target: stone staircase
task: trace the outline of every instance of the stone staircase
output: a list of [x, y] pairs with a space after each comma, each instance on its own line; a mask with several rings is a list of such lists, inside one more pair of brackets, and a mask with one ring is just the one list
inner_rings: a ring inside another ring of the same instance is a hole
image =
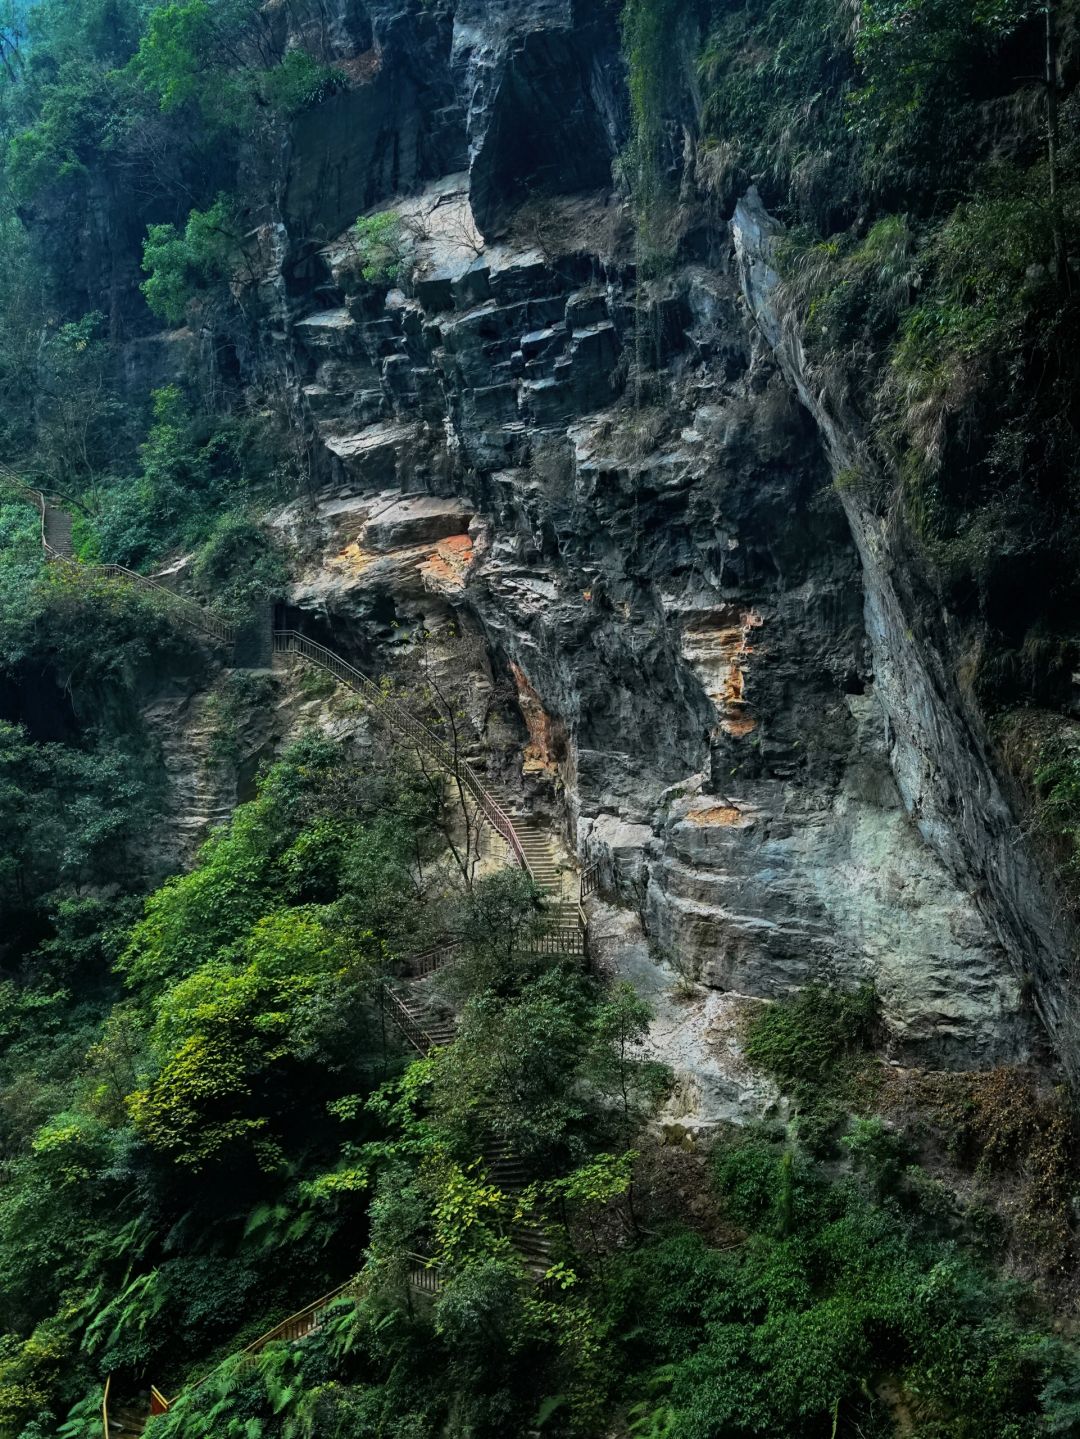
[[519, 812], [515, 800], [501, 787], [489, 787], [489, 791], [498, 804], [510, 817], [529, 871], [541, 893], [544, 909], [557, 929], [578, 927], [581, 922], [577, 887], [569, 866], [560, 859], [559, 850], [551, 833], [534, 818]]
[[[552, 1265], [555, 1246], [545, 1224], [533, 1215], [527, 1214], [512, 1225], [509, 1235], [514, 1248], [522, 1259], [534, 1282], [540, 1283]], [[505, 1138], [490, 1131], [483, 1145], [483, 1156], [488, 1180], [502, 1191], [511, 1193], [524, 1189], [534, 1178], [526, 1161], [517, 1154]]]
[[434, 1049], [452, 1043], [456, 1034], [456, 1017], [432, 1000], [429, 977], [408, 981], [397, 981], [383, 985], [383, 997], [387, 1003], [389, 1017], [412, 1046], [424, 1057]]
[[[154, 1385], [139, 1395], [114, 1393], [112, 1374], [106, 1379], [100, 1410], [102, 1439], [131, 1439], [144, 1433], [151, 1417], [168, 1412], [170, 1403]], [[66, 1425], [63, 1432], [69, 1432]]]
[[71, 514], [55, 505], [42, 496], [41, 500], [42, 518], [42, 539], [46, 554], [57, 558], [68, 559], [74, 555], [73, 534], [73, 520]]
[[[454, 762], [455, 772], [464, 776], [487, 821], [508, 845], [517, 863], [523, 862], [540, 890], [555, 931], [544, 952], [587, 954], [585, 921], [580, 907], [567, 893], [567, 867], [561, 863], [552, 836], [530, 817], [521, 815], [509, 794], [485, 787], [471, 764]], [[411, 977], [381, 987], [393, 1021], [422, 1056], [454, 1040], [457, 1022], [427, 987], [434, 973], [453, 958], [456, 946], [449, 944], [416, 958]], [[414, 717], [391, 703], [370, 680], [331, 652], [295, 632], [273, 632], [273, 651], [297, 651], [373, 701], [374, 712], [445, 762], [444, 746]], [[170, 1403], [152, 1386], [149, 1402], [110, 1399], [111, 1375], [103, 1391], [101, 1414], [102, 1439], [127, 1439], [144, 1434], [151, 1415], [166, 1412]], [[232, 625], [165, 587], [113, 564], [92, 567], [104, 577], [138, 585], [166, 595], [178, 617], [201, 631], [232, 644], [236, 638]], [[553, 1243], [543, 1223], [527, 1215], [512, 1225], [509, 1237], [541, 1292], [552, 1260]], [[323, 1322], [330, 1304], [351, 1282], [284, 1321], [241, 1352], [251, 1360], [271, 1341], [304, 1339]], [[42, 544], [47, 559], [73, 564], [72, 517], [34, 490], [40, 502]], [[485, 1154], [491, 1180], [506, 1192], [524, 1188], [531, 1179], [526, 1165], [504, 1141], [493, 1136]], [[419, 1292], [436, 1296], [442, 1287], [441, 1266], [413, 1254], [408, 1283]], [[575, 943], [563, 949], [571, 935]]]
[[149, 1415], [144, 1407], [129, 1403], [116, 1410], [109, 1412], [104, 1423], [105, 1439], [130, 1439], [130, 1436], [139, 1436], [143, 1434], [148, 1423]]

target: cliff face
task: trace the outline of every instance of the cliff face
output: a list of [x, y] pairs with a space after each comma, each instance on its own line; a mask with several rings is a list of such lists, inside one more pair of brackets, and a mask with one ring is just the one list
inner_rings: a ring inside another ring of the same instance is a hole
[[[1069, 990], [1076, 935], [1023, 840], [1016, 814], [998, 778], [982, 715], [958, 682], [966, 637], [945, 607], [935, 604], [904, 546], [902, 530], [870, 509], [849, 487], [840, 492], [849, 527], [860, 556], [866, 600], [866, 625], [881, 704], [887, 720], [890, 763], [906, 807], [922, 835], [961, 886], [966, 886], [1019, 972], [1031, 978], [1034, 1003], [1067, 1068], [1075, 1062], [1070, 1042], [1075, 1033]], [[834, 472], [864, 470], [869, 462], [859, 424], [829, 393], [809, 384], [796, 316], [786, 311], [769, 257], [778, 230], [753, 192], [736, 207], [732, 228], [744, 295], [751, 312], [802, 403], [813, 416]]]
[[[828, 485], [837, 440], [767, 317], [768, 281], [740, 220], [737, 265], [725, 224], [697, 225], [693, 260], [658, 281], [637, 278], [627, 209], [608, 179], [627, 124], [616, 31], [604, 6], [517, 2], [444, 11], [371, 9], [359, 40], [366, 67], [353, 89], [312, 113], [294, 132], [264, 293], [277, 331], [274, 361], [289, 378], [296, 409], [317, 439], [322, 488], [279, 518], [308, 559], [291, 599], [310, 628], [326, 627], [367, 666], [394, 668], [411, 627], [448, 621], [482, 643], [476, 723], [497, 745], [492, 765], [512, 766], [524, 746], [531, 802], [559, 817], [583, 857], [599, 860], [608, 886], [640, 913], [655, 961], [675, 965], [707, 1006], [708, 991], [770, 998], [811, 980], [877, 984], [897, 1053], [931, 1064], [979, 1066], [1027, 1056], [1033, 1035], [1020, 1003], [1015, 930], [978, 891], [982, 877], [967, 831], [977, 810], [992, 819], [1013, 881], [1050, 949], [1050, 911], [984, 760], [918, 650], [902, 598], [883, 581], [876, 546]], [[314, 253], [311, 231], [341, 225], [364, 205], [397, 209], [417, 278], [406, 288], [361, 284], [347, 235]]]

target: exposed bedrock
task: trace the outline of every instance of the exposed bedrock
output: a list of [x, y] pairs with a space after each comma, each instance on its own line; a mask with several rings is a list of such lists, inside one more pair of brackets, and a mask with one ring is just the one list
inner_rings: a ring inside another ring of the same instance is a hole
[[[972, 894], [991, 929], [1011, 956], [1015, 972], [1029, 980], [1033, 999], [1066, 1067], [1075, 1072], [1075, 1014], [1070, 1009], [1069, 987], [1077, 936], [1031, 854], [998, 776], [981, 713], [957, 680], [970, 636], [960, 633], [951, 615], [920, 582], [919, 567], [905, 549], [903, 531], [876, 513], [848, 487], [842, 499], [863, 569], [867, 633], [872, 649], [880, 701], [888, 720], [889, 759], [905, 804], [919, 830], [957, 882]], [[752, 191], [737, 207], [733, 224], [741, 280], [748, 306], [802, 402], [813, 415], [833, 469], [865, 473], [872, 465], [857, 422], [828, 392], [810, 382], [795, 317], [784, 312], [770, 258], [777, 228]]]
[[[1013, 867], [1012, 905], [1037, 930], [1052, 912], [1034, 883], [1023, 902], [1023, 841], [1001, 803], [979, 747], [963, 737], [937, 678], [906, 632], [908, 609], [882, 581], [875, 545], [829, 484], [834, 445], [797, 372], [771, 328], [745, 242], [737, 261], [724, 226], [699, 227], [710, 264], [691, 262], [660, 280], [638, 283], [625, 204], [607, 187], [612, 158], [625, 135], [625, 91], [611, 14], [604, 6], [565, 0], [460, 3], [453, 15], [368, 7], [377, 66], [359, 89], [425, 58], [447, 146], [431, 142], [435, 100], [402, 86], [384, 113], [395, 138], [385, 154], [424, 156], [395, 171], [371, 168], [370, 137], [338, 131], [345, 167], [340, 202], [326, 188], [328, 134], [292, 146], [287, 194], [317, 196], [323, 223], [344, 222], [362, 205], [385, 205], [394, 189], [415, 269], [408, 288], [371, 287], [356, 280], [355, 256], [344, 236], [290, 271], [301, 236], [289, 213], [268, 233], [264, 293], [274, 312], [277, 357], [299, 414], [312, 435], [320, 484], [277, 517], [302, 558], [291, 598], [295, 620], [373, 672], [405, 673], [421, 629], [443, 636], [431, 660], [468, 688], [475, 753], [499, 784], [516, 783], [586, 859], [599, 861], [608, 896], [638, 912], [643, 930], [631, 941], [617, 924], [605, 957], [671, 977], [677, 970], [701, 1033], [739, 1007], [815, 980], [878, 986], [896, 1054], [927, 1065], [979, 1066], [1026, 1057], [1036, 1042], [1016, 975], [1026, 967], [1015, 924], [1002, 923], [988, 906], [964, 836], [977, 810], [998, 814], [993, 865]], [[734, 1072], [688, 1082], [688, 1109], [718, 1117], [750, 1092]], [[662, 1047], [683, 1044], [688, 1032], [670, 1014]]]
[[1031, 1040], [1007, 957], [972, 902], [910, 820], [888, 764], [891, 751], [866, 624], [861, 564], [813, 426], [742, 307], [733, 269], [692, 266], [640, 290], [624, 255], [588, 249], [586, 234], [619, 235], [614, 203], [599, 194], [560, 202], [566, 249], [544, 254], [520, 234], [478, 245], [465, 181], [450, 176], [406, 204], [409, 213], [438, 216], [420, 244], [427, 267], [410, 296], [391, 290], [379, 307], [352, 299], [343, 267], [338, 298], [293, 323], [290, 359], [334, 477], [312, 501], [296, 501], [277, 520], [308, 557], [291, 596], [305, 623], [372, 669], [397, 670], [413, 632], [452, 620], [456, 635], [481, 639], [491, 661], [476, 668], [475, 721], [495, 742], [491, 763], [501, 782], [512, 754], [534, 805], [560, 819], [584, 856], [600, 859], [608, 887], [641, 910], [653, 949], [702, 989], [769, 998], [812, 980], [877, 983], [898, 1051], [933, 1063], [979, 1065], [1024, 1056]]

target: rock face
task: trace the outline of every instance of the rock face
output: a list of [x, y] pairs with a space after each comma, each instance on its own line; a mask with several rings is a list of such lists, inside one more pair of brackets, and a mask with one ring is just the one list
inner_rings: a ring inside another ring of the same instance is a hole
[[[1069, 992], [1076, 938], [1023, 843], [1017, 820], [997, 779], [980, 716], [957, 683], [960, 637], [950, 630], [950, 616], [923, 594], [893, 530], [848, 488], [842, 499], [862, 565], [866, 600], [866, 626], [888, 728], [889, 756], [903, 800], [919, 830], [961, 886], [968, 888], [1019, 972], [1032, 977], [1034, 1002], [1067, 1067], [1077, 1064], [1069, 1040], [1074, 1019]], [[803, 403], [814, 416], [834, 470], [866, 469], [867, 460], [856, 421], [807, 383], [805, 361], [796, 328], [777, 301], [777, 279], [769, 260], [776, 229], [753, 192], [737, 206], [732, 226], [747, 304]]]
[[[737, 265], [725, 228], [714, 225], [700, 261], [648, 282], [637, 277], [625, 204], [609, 188], [610, 164], [625, 134], [625, 89], [609, 7], [586, 0], [463, 0], [455, 12], [369, 9], [378, 70], [311, 116], [309, 140], [296, 140], [262, 294], [273, 298], [277, 362], [320, 453], [321, 488], [277, 517], [305, 560], [290, 598], [294, 619], [372, 671], [396, 669], [417, 629], [451, 625], [470, 652], [471, 716], [492, 744], [487, 761], [553, 817], [585, 858], [599, 861], [608, 893], [639, 912], [642, 933], [615, 924], [607, 958], [630, 972], [679, 973], [697, 1008], [696, 1034], [727, 1023], [716, 1007], [773, 998], [810, 981], [878, 985], [896, 1053], [933, 1065], [978, 1066], [1025, 1057], [1035, 1040], [1016, 979], [1018, 924], [1047, 924], [1036, 885], [1024, 910], [1022, 845], [981, 758], [905, 628], [906, 608], [883, 580], [874, 541], [829, 485], [833, 440], [824, 416], [798, 404], [798, 368], [769, 313], [768, 255], [743, 218]], [[363, 201], [399, 211], [412, 279], [401, 288], [361, 283], [346, 238], [286, 277], [302, 211], [343, 226]], [[1013, 924], [999, 923], [978, 892], [982, 876], [964, 836], [979, 813], [998, 837], [982, 857], [1003, 871], [1011, 841]], [[687, 1110], [717, 1115], [769, 1102], [737, 1077], [737, 1055], [724, 1073], [688, 1080]], [[425, 80], [355, 96], [415, 67], [427, 55]], [[398, 167], [375, 160], [374, 131], [390, 136], [380, 154], [412, 157]], [[369, 103], [382, 118], [354, 138], [352, 122]]]

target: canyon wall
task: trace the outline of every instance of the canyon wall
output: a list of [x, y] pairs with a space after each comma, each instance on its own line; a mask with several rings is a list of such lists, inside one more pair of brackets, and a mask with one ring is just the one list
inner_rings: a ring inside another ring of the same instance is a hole
[[[654, 959], [696, 990], [769, 999], [810, 981], [877, 985], [894, 1055], [925, 1065], [977, 1067], [1029, 1057], [1041, 1044], [1030, 1006], [1060, 1036], [1068, 939], [951, 673], [948, 619], [920, 599], [884, 526], [830, 480], [852, 462], [858, 434], [804, 383], [795, 318], [775, 310], [769, 219], [750, 196], [731, 225], [694, 190], [694, 141], [688, 131], [680, 197], [681, 261], [659, 276], [638, 266], [630, 205], [612, 178], [628, 129], [626, 88], [613, 12], [592, 0], [513, 0], [445, 6], [336, 4], [292, 12], [290, 36], [347, 68], [351, 87], [296, 121], [276, 161], [275, 201], [251, 240], [259, 264], [258, 337], [245, 363], [275, 380], [313, 447], [313, 490], [275, 516], [301, 560], [289, 602], [296, 622], [375, 672], [403, 666], [418, 629], [454, 629], [459, 674], [472, 674], [470, 714], [490, 770], [556, 823], [585, 861], [599, 861], [608, 897], [638, 913]], [[361, 210], [396, 210], [409, 280], [362, 281], [348, 225]]]

